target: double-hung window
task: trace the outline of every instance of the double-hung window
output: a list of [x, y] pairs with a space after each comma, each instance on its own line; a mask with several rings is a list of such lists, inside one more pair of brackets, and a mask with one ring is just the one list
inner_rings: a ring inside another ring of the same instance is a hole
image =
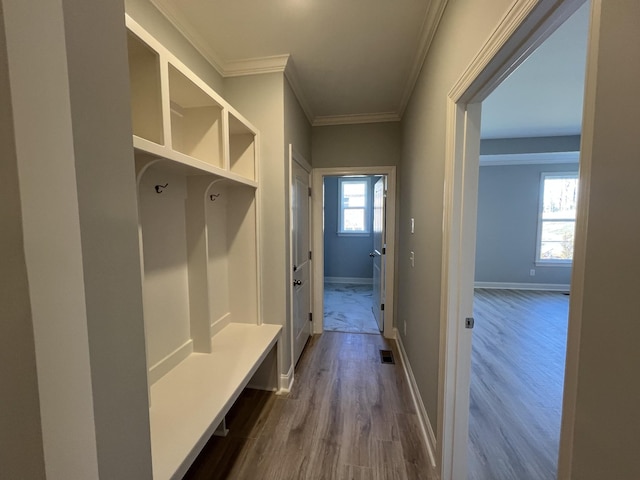
[[340, 177], [338, 182], [339, 202], [339, 215], [338, 234], [369, 234], [369, 227], [367, 219], [369, 218], [369, 204], [368, 200], [369, 192], [369, 182], [367, 178], [351, 177]]
[[541, 177], [541, 188], [536, 263], [551, 265], [571, 265], [573, 257], [573, 252], [578, 186], [578, 178], [577, 173], [543, 173]]

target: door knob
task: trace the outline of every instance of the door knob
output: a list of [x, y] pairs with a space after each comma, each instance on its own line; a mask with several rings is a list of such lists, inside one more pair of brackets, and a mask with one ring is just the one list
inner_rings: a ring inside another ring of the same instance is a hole
[[293, 283], [294, 286], [298, 286], [302, 285], [302, 281], [300, 280], [294, 280]]

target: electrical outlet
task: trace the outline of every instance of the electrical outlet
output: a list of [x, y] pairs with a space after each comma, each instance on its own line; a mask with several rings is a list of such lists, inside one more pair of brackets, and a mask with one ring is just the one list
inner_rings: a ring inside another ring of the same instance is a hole
[[535, 269], [530, 269], [530, 276], [535, 276]]
[[415, 265], [415, 255], [413, 251], [411, 251], [410, 254], [410, 259], [411, 267], [413, 268]]

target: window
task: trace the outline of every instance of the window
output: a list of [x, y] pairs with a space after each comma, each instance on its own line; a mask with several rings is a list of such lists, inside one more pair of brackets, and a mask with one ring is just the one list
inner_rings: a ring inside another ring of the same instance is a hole
[[538, 229], [537, 256], [535, 262], [545, 264], [572, 265], [574, 238], [578, 184], [577, 173], [543, 173], [541, 179], [540, 211]]
[[338, 179], [339, 207], [339, 217], [338, 234], [369, 234], [368, 218], [369, 204], [368, 199], [369, 181], [365, 178], [342, 177]]

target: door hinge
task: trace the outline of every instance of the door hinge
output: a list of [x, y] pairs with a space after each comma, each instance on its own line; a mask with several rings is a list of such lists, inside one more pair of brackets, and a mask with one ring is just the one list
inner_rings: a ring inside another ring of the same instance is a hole
[[310, 198], [312, 195], [312, 189], [310, 186], [308, 189], [308, 194]]
[[310, 322], [314, 321], [312, 319], [312, 314], [313, 313], [309, 312], [309, 320]]
[[312, 253], [313, 252], [309, 251], [308, 259], [311, 260], [312, 260]]
[[380, 307], [381, 311], [384, 311], [385, 307], [385, 304], [384, 303], [380, 305], [382, 306]]

